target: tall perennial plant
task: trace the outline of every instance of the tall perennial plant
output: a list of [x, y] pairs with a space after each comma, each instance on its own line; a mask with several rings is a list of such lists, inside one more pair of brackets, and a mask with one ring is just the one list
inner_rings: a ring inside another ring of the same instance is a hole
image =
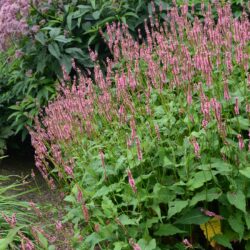
[[169, 10], [166, 19], [170, 21], [160, 25], [156, 15], [145, 22], [146, 40], [142, 40], [139, 30], [138, 40], [133, 39], [125, 24], [115, 23], [107, 26], [108, 39], [104, 37], [113, 56], [106, 59], [106, 73], [102, 71], [94, 51], [89, 52], [95, 65], [93, 77], [80, 71], [72, 60], [72, 66], [77, 73], [73, 81], [65, 72], [57, 99], [49, 104], [36, 119], [36, 128], [30, 132], [36, 153], [36, 165], [52, 189], [56, 187], [55, 181], [65, 186], [69, 190], [65, 199], [70, 203], [68, 214], [64, 219], [75, 223], [75, 235], [73, 242], [75, 249], [182, 249], [189, 248], [206, 249], [220, 245], [232, 249], [236, 247], [249, 248], [250, 222], [250, 212], [247, 206], [250, 196], [250, 121], [250, 98], [249, 51], [250, 23], [245, 12], [240, 18], [233, 18], [229, 3], [221, 4], [216, 0], [217, 20], [213, 19], [211, 5], [202, 5], [201, 12], [203, 17], [202, 21], [190, 13], [187, 4], [179, 9], [175, 6]]

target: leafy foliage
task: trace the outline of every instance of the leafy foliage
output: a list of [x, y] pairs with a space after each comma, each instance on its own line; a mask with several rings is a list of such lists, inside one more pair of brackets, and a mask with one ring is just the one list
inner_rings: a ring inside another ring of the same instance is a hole
[[64, 221], [72, 221], [75, 226], [75, 236], [72, 240], [75, 249], [94, 249], [98, 247], [104, 249], [145, 249], [185, 249], [185, 247], [202, 249], [207, 245], [197, 235], [203, 234], [212, 246], [220, 245], [231, 248], [236, 241], [243, 247], [247, 244], [249, 232], [249, 179], [248, 170], [250, 162], [249, 153], [250, 142], [249, 133], [249, 38], [246, 31], [249, 26], [249, 21], [244, 13], [240, 20], [233, 18], [229, 4], [222, 5], [218, 4], [216, 16], [211, 12], [212, 8], [203, 9], [203, 19], [191, 17], [186, 5], [182, 6], [180, 14], [175, 6], [168, 15], [169, 25], [160, 25], [152, 4], [152, 11], [156, 18], [145, 24], [146, 40], [139, 43], [130, 35], [128, 27], [114, 23], [106, 28], [109, 38], [107, 42], [113, 57], [107, 61], [105, 73], [101, 69], [100, 62], [93, 57], [94, 73], [92, 79], [72, 63], [78, 77], [72, 83], [69, 76], [64, 75], [57, 99], [46, 108], [45, 113], [36, 118], [36, 129], [30, 129], [33, 145], [36, 151], [36, 164], [51, 188], [55, 187], [54, 180], [68, 189], [68, 194], [65, 199], [70, 205]]

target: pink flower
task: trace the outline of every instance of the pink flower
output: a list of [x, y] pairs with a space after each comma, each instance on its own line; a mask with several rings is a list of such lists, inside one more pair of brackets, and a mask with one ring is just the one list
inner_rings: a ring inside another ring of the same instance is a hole
[[237, 98], [236, 96], [235, 101], [234, 111], [236, 115], [239, 115], [239, 105], [238, 96]]
[[100, 230], [100, 225], [98, 223], [94, 225], [95, 232], [99, 232]]
[[83, 196], [82, 192], [78, 186], [77, 200], [78, 202], [82, 202], [83, 200]]
[[66, 173], [72, 177], [74, 177], [73, 172], [73, 171], [72, 167], [69, 166], [65, 166], [64, 169]]
[[133, 250], [141, 250], [141, 246], [140, 248], [139, 244], [135, 243], [133, 239], [131, 238], [129, 239], [129, 243], [133, 248]]
[[136, 142], [137, 150], [138, 160], [141, 161], [142, 159], [142, 153], [141, 149], [140, 142], [139, 138], [136, 136]]
[[188, 86], [187, 100], [188, 105], [191, 105], [192, 103], [192, 94], [190, 86]]
[[129, 183], [131, 187], [135, 194], [137, 191], [134, 179], [130, 170], [127, 170], [128, 177]]
[[61, 230], [63, 226], [62, 227], [62, 222], [60, 221], [56, 221], [56, 228], [59, 232]]
[[185, 239], [182, 241], [186, 248], [193, 248], [193, 246], [189, 241], [188, 239]]
[[228, 84], [226, 81], [224, 84], [224, 98], [225, 100], [229, 100], [230, 98], [229, 89], [228, 88]]
[[87, 207], [85, 203], [82, 204], [82, 209], [85, 221], [87, 224], [89, 221], [89, 212]]
[[193, 138], [192, 137], [191, 142], [194, 148], [195, 154], [197, 158], [200, 158], [200, 148], [198, 143], [196, 139], [197, 138]]
[[202, 211], [200, 212], [203, 212], [206, 216], [218, 218], [216, 219], [220, 220], [224, 219], [222, 216], [218, 215], [215, 213], [211, 211], [203, 209], [204, 208], [199, 209]]
[[31, 177], [34, 179], [35, 178], [35, 174], [33, 168], [31, 171]]
[[239, 148], [241, 151], [244, 147], [244, 142], [241, 134], [239, 134], [237, 135]]

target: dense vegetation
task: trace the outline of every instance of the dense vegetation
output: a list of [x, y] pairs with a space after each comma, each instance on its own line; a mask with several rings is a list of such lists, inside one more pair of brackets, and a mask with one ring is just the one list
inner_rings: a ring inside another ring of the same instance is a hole
[[70, 190], [65, 200], [71, 204], [64, 220], [74, 222], [76, 240], [81, 235], [83, 240], [74, 242], [74, 249], [94, 249], [98, 245], [100, 249], [181, 249], [190, 248], [207, 249], [208, 245], [198, 235], [203, 234], [213, 248], [218, 244], [233, 250], [232, 242], [236, 242], [248, 250], [249, 228], [249, 211], [247, 207], [250, 195], [249, 190], [250, 165], [249, 102], [249, 21], [245, 13], [238, 19], [233, 19], [229, 3], [224, 5], [217, 4], [216, 8], [218, 17], [215, 23], [210, 5], [201, 10], [205, 21], [189, 18], [187, 5], [183, 5], [180, 10], [174, 6], [168, 13], [169, 23], [160, 24], [157, 15], [150, 18], [149, 25], [145, 22], [146, 41], [134, 40], [127, 25], [114, 23], [106, 27], [108, 37], [107, 42], [113, 56], [108, 60], [104, 74], [94, 51], [89, 52], [94, 64], [94, 72], [92, 78], [86, 74], [73, 63], [72, 66], [77, 74], [72, 82], [65, 69], [58, 96], [36, 120], [36, 128], [30, 131], [33, 145], [36, 151], [36, 165], [53, 190], [56, 181]]
[[[93, 0], [79, 1], [34, 1], [30, 2], [9, 0], [5, 2], [0, 0], [0, 14], [7, 8], [17, 20], [10, 27], [12, 32], [3, 25], [7, 18], [0, 20], [1, 46], [5, 51], [1, 56], [1, 79], [0, 110], [4, 118], [0, 122], [0, 148], [4, 147], [4, 140], [13, 134], [22, 131], [23, 139], [29, 131], [35, 152], [36, 166], [52, 190], [61, 189], [65, 192], [66, 212], [62, 220], [57, 222], [60, 230], [72, 224], [71, 249], [132, 249], [136, 250], [185, 249], [218, 249], [222, 246], [228, 249], [249, 249], [250, 225], [250, 212], [248, 207], [250, 195], [250, 116], [249, 35], [250, 25], [248, 17], [249, 7], [241, 1], [206, 3], [191, 1], [187, 4], [169, 1], [97, 1]], [[11, 207], [7, 217], [3, 217], [0, 232], [7, 245], [23, 247], [24, 235], [30, 249], [54, 249], [43, 231], [38, 236], [28, 230], [28, 222], [16, 217]], [[26, 229], [23, 234], [19, 224]], [[13, 45], [13, 36], [18, 42]], [[0, 197], [0, 206], [5, 197]], [[19, 206], [28, 205], [20, 202]]]
[[[0, 88], [0, 154], [5, 148], [5, 141], [14, 134], [20, 134], [23, 140], [27, 134], [26, 126], [31, 125], [40, 108], [48, 103], [55, 95], [58, 82], [58, 76], [61, 77], [61, 65], [65, 66], [67, 73], [75, 74], [70, 64], [73, 57], [78, 67], [89, 69], [94, 68], [89, 56], [89, 47], [98, 52], [98, 57], [103, 68], [106, 56], [110, 55], [109, 49], [101, 38], [100, 29], [106, 35], [105, 24], [115, 21], [127, 24], [133, 37], [138, 37], [137, 28], [141, 29], [142, 36], [145, 37], [143, 26], [144, 21], [152, 11], [152, 6], [150, 0], [124, 0], [120, 1], [108, 0], [78, 0], [74, 1], [68, 0], [39, 1], [19, 0], [0, 0], [0, 51]], [[160, 24], [166, 19], [166, 10], [172, 6], [172, 0], [155, 0], [155, 4], [158, 8], [162, 4], [163, 11], [158, 14]], [[241, 5], [244, 1], [233, 0], [231, 5], [234, 17], [239, 17], [243, 9]], [[198, 16], [202, 18], [200, 1], [193, 0], [188, 2]], [[178, 5], [184, 1], [177, 1]], [[212, 14], [216, 16], [216, 11]]]

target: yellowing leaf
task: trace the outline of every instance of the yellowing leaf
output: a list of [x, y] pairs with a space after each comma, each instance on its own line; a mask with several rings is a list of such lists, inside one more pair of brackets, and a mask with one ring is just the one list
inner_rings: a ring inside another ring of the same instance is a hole
[[202, 230], [204, 234], [204, 235], [209, 242], [212, 247], [215, 247], [216, 243], [213, 239], [212, 241], [212, 239], [215, 235], [222, 234], [221, 229], [221, 224], [220, 219], [216, 218], [213, 218], [206, 223], [200, 225], [200, 227]]

